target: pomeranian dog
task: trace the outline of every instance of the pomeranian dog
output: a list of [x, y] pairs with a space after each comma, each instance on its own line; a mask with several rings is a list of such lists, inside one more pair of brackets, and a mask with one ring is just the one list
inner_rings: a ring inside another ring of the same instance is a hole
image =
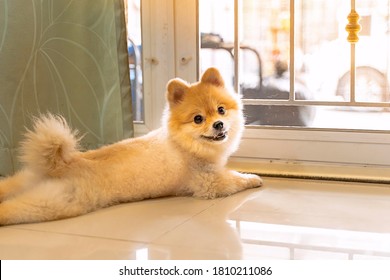
[[167, 102], [162, 127], [142, 137], [126, 140], [94, 150], [83, 152], [79, 149], [77, 132], [72, 130], [62, 117], [48, 114], [35, 119], [33, 130], [27, 132], [21, 148], [21, 160], [24, 165], [20, 172], [0, 181], [0, 225], [48, 221], [77, 216], [115, 204], [165, 196], [190, 196], [207, 199], [227, 196], [246, 189], [263, 185], [260, 176], [228, 170], [225, 166], [229, 157], [238, 147], [244, 127], [244, 120], [241, 101], [238, 95], [230, 92], [225, 88], [223, 79], [217, 69], [209, 68], [203, 75], [200, 82], [189, 84], [178, 78], [168, 81], [166, 94]]

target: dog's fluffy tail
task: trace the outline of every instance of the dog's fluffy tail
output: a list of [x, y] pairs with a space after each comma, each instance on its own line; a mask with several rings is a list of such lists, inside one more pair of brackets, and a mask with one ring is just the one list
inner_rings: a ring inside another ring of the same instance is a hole
[[63, 117], [50, 114], [46, 114], [34, 119], [33, 130], [28, 130], [25, 136], [25, 140], [22, 142], [20, 159], [28, 168], [40, 174], [55, 177], [61, 176], [70, 162], [71, 162], [74, 155], [78, 150], [78, 146], [79, 138], [77, 137], [78, 131], [72, 131]]

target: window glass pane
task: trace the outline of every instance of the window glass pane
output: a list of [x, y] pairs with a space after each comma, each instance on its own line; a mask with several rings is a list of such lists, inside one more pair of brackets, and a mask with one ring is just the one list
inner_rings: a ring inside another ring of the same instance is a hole
[[125, 4], [127, 7], [127, 22], [128, 44], [129, 64], [132, 96], [133, 118], [135, 122], [142, 122], [144, 118], [143, 88], [142, 69], [142, 64], [141, 33], [141, 21], [140, 0], [124, 0]]
[[296, 1], [295, 10], [295, 69], [297, 79], [301, 78], [312, 93], [311, 97], [315, 100], [328, 101], [349, 101], [350, 92], [348, 79], [348, 88], [344, 98], [342, 98], [335, 92], [338, 85], [338, 76], [348, 72], [349, 79], [350, 61], [350, 45], [346, 39], [348, 35], [345, 29], [347, 22], [347, 16], [350, 11], [350, 1], [322, 0], [317, 1], [302, 0]]
[[[333, 129], [353, 129], [376, 130], [390, 130], [390, 114], [382, 109], [363, 109], [360, 107], [348, 107], [348, 109], [342, 106], [289, 106], [267, 105], [245, 105], [245, 113], [248, 125], [279, 126], [284, 126], [288, 123], [292, 126], [322, 128], [329, 128], [330, 121]], [[366, 112], [363, 110], [371, 110]], [[347, 113], [348, 117], [345, 117]]]
[[[242, 37], [241, 41], [243, 58], [242, 63], [242, 76], [241, 80], [242, 84], [241, 88], [245, 98], [280, 99], [288, 99], [288, 94], [290, 87], [288, 67], [289, 69], [290, 51], [290, 9], [289, 0], [282, 0], [278, 1], [242, 1], [242, 16], [241, 20], [242, 24], [241, 33]], [[254, 54], [259, 59], [254, 59]]]
[[361, 17], [360, 23], [363, 27], [359, 35], [360, 39], [356, 47], [356, 73], [357, 77], [356, 86], [356, 101], [379, 102], [389, 102], [389, 91], [388, 87], [389, 75], [389, 54], [390, 50], [389, 45], [390, 26], [389, 15], [389, 1], [375, 0], [365, 0], [361, 1], [356, 1], [356, 8]]
[[246, 123], [249, 125], [286, 126], [286, 122], [290, 126], [310, 126], [315, 125], [314, 123], [317, 111], [315, 107], [311, 106], [292, 106], [270, 105], [245, 105], [244, 110], [245, 108]]
[[[348, 22], [347, 17], [351, 10], [350, 1], [325, 0], [294, 0], [294, 7], [290, 7], [290, 0], [275, 0], [271, 1], [241, 0], [239, 4], [241, 54], [240, 59], [240, 88], [244, 99], [249, 99], [246, 104], [247, 125], [299, 126], [319, 128], [388, 130], [388, 103], [390, 99], [388, 86], [390, 58], [389, 33], [389, 1], [374, 0], [356, 1], [356, 10], [360, 15], [362, 28], [359, 41], [355, 46], [356, 79], [354, 84], [356, 104], [351, 95], [351, 45], [347, 41], [347, 34], [345, 27]], [[223, 70], [225, 79], [233, 83], [234, 64], [232, 51], [234, 40], [234, 0], [199, 0], [199, 22], [203, 40], [209, 34], [208, 41], [202, 40], [201, 57], [201, 71], [211, 65], [216, 66]], [[276, 101], [286, 101], [290, 99], [292, 104], [270, 104]], [[293, 77], [294, 94], [290, 94], [290, 81]], [[294, 33], [294, 44], [289, 40]], [[303, 107], [302, 102], [312, 103]]]
[[199, 28], [201, 35], [201, 51], [200, 60], [201, 72], [205, 71], [208, 67], [213, 66], [218, 68], [224, 78], [226, 85], [233, 88], [234, 80], [234, 63], [233, 54], [234, 32], [234, 0], [223, 0], [213, 1], [201, 0], [199, 3], [200, 18], [199, 19]]

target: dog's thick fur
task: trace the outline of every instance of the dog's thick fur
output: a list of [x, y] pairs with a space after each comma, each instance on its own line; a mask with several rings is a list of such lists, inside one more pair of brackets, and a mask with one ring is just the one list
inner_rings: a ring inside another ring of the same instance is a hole
[[94, 150], [83, 152], [79, 151], [77, 132], [71, 130], [62, 117], [48, 114], [35, 119], [33, 131], [28, 131], [21, 148], [24, 167], [19, 173], [0, 181], [0, 225], [48, 221], [81, 215], [103, 207], [121, 203], [166, 196], [191, 196], [209, 199], [229, 195], [245, 189], [261, 186], [262, 180], [256, 175], [239, 173], [224, 168], [228, 158], [237, 148], [245, 125], [239, 96], [226, 90], [223, 79], [217, 69], [209, 68], [203, 75], [200, 82], [191, 85], [179, 79], [172, 79], [167, 86], [167, 106], [162, 127], [140, 138], [129, 139]]

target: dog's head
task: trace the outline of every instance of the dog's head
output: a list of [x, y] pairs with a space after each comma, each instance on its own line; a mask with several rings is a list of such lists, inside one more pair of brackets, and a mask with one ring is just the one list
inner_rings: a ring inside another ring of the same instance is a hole
[[236, 149], [243, 130], [244, 122], [242, 111], [242, 105], [238, 95], [229, 91], [225, 87], [224, 82], [219, 72], [216, 68], [209, 68], [202, 76], [201, 80], [197, 83], [193, 84], [189, 84], [180, 79], [174, 79], [169, 82], [167, 86], [167, 98], [169, 106], [168, 121], [168, 127], [170, 135], [176, 142], [187, 150], [203, 158], [213, 159], [215, 157], [220, 157], [224, 158], [224, 154], [230, 155]]

